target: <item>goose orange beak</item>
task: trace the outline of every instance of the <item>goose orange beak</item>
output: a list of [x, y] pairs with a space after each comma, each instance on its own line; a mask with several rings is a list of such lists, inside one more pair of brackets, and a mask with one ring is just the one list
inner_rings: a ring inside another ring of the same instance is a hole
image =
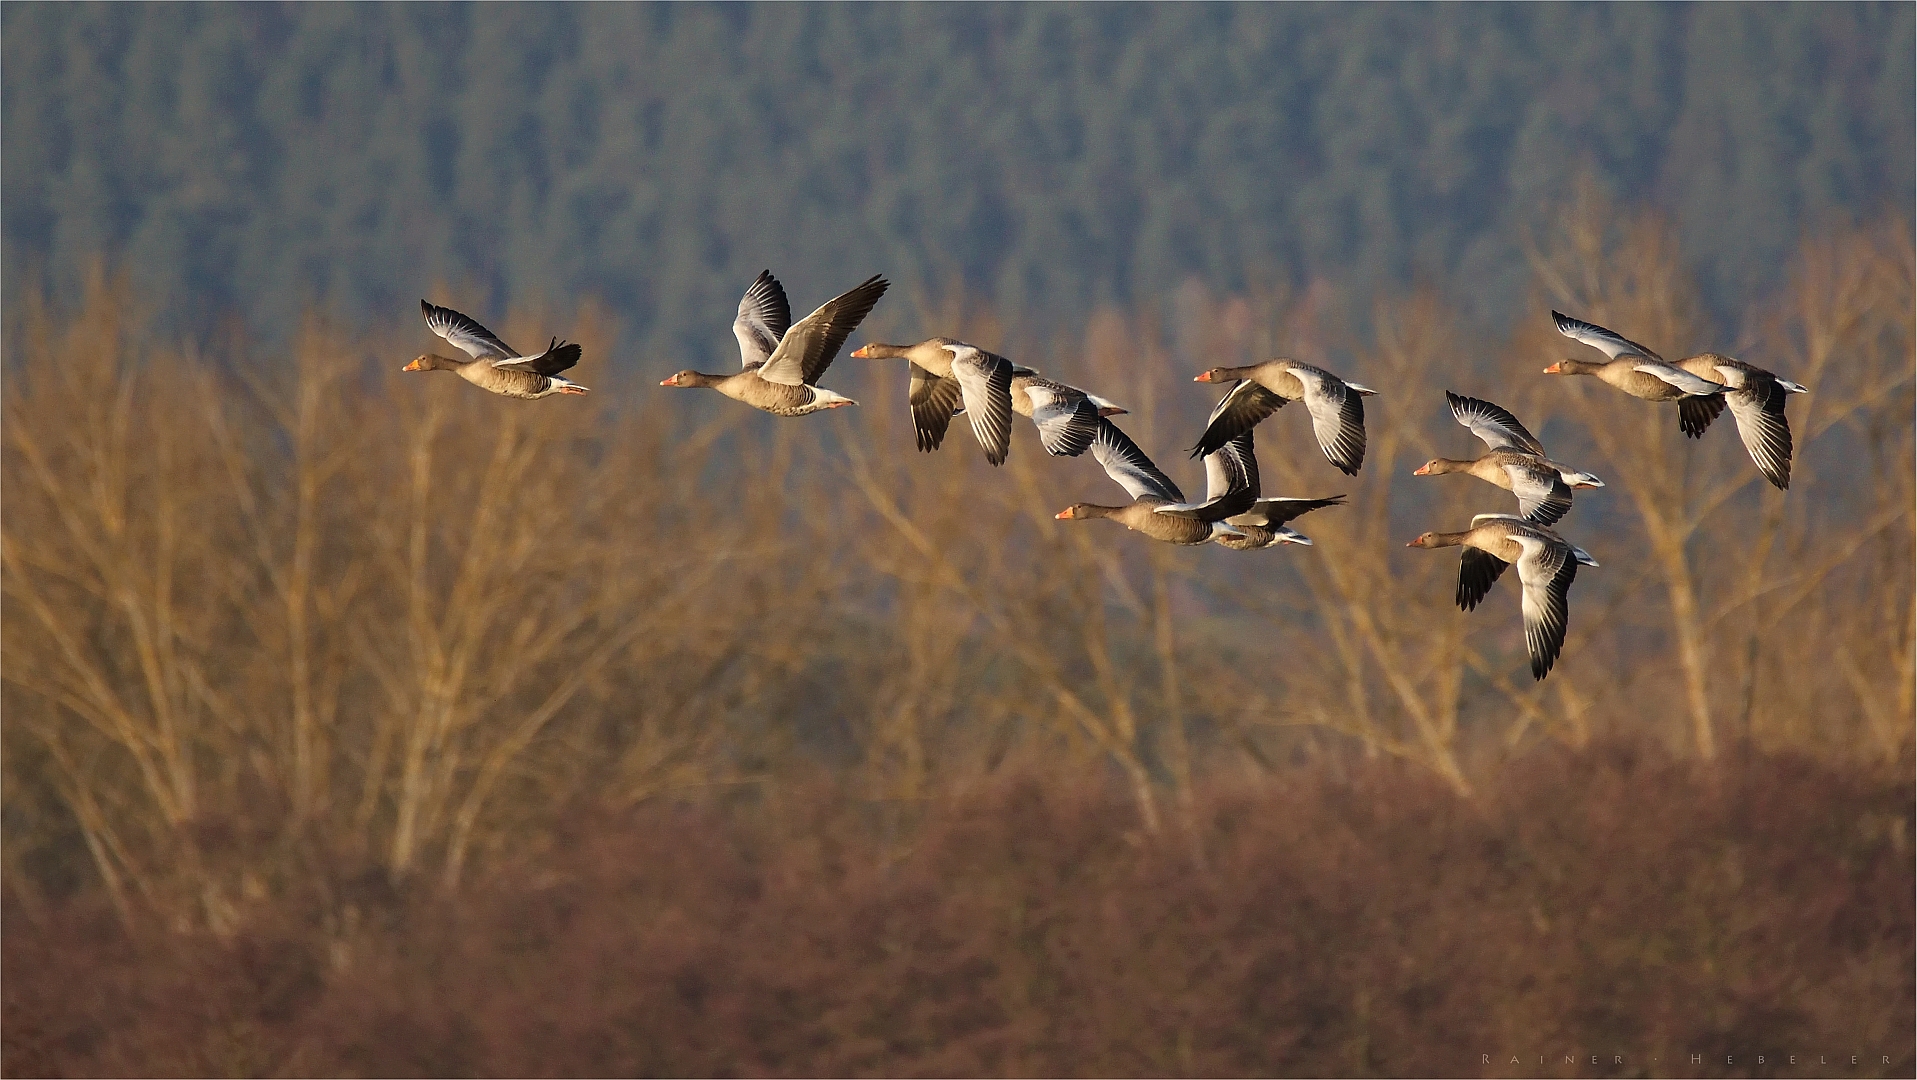
[[422, 370], [418, 358], [407, 364], [402, 370], [406, 372], [410, 372]]
[[659, 385], [668, 387], [677, 386], [677, 376], [675, 375], [662, 380]]
[[1555, 362], [1543, 370], [1543, 373], [1552, 374], [1556, 374], [1560, 373], [1560, 364]]
[[857, 358], [861, 359], [868, 358], [867, 346], [861, 346], [849, 354], [852, 358]]
[[1056, 520], [1068, 520], [1073, 519], [1074, 515], [1071, 507], [1059, 512], [1055, 517]]
[[1207, 371], [1194, 376], [1193, 382], [1208, 383], [1213, 381], [1211, 373]]
[[1428, 475], [1429, 473], [1429, 465], [1427, 464], [1421, 466], [1414, 471], [1413, 475], [1419, 476]]

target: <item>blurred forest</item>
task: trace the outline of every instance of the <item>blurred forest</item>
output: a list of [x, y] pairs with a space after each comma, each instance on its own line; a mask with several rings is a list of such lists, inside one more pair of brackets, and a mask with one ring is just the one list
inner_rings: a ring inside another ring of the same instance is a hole
[[[1026, 425], [998, 470], [957, 434], [940, 454], [915, 453], [900, 372], [841, 358], [829, 381], [865, 405], [801, 421], [681, 406], [685, 396], [604, 371], [591, 398], [526, 404], [399, 369], [420, 329], [307, 316], [284, 356], [235, 331], [203, 347], [152, 329], [157, 300], [101, 268], [71, 300], [29, 294], [5, 328], [3, 590], [5, 1056], [8, 1073], [1268, 1073], [1476, 1072], [1479, 1052], [1846, 1048], [1911, 1068], [1913, 710], [1917, 585], [1912, 225], [1898, 216], [1804, 239], [1738, 333], [1739, 355], [1813, 388], [1791, 404], [1798, 463], [1789, 493], [1766, 486], [1727, 424], [1686, 441], [1671, 410], [1538, 370], [1576, 348], [1535, 317], [1488, 341], [1430, 287], [1359, 300], [1322, 287], [1227, 293], [1185, 287], [1166, 303], [1107, 308], [1017, 357], [1128, 405], [1125, 428], [1176, 477], [1212, 398], [1181, 357], [1340, 356], [1373, 387], [1370, 457], [1358, 478], [1337, 475], [1293, 415], [1259, 429], [1268, 492], [1352, 497], [1301, 522], [1315, 548], [1177, 549], [1051, 515], [1114, 489], [1091, 459], [1048, 459]], [[1448, 388], [1510, 406], [1562, 459], [1606, 478], [1561, 527], [1604, 564], [1577, 577], [1565, 657], [1544, 684], [1529, 682], [1514, 589], [1467, 616], [1452, 605], [1457, 562], [1402, 545], [1506, 501], [1478, 484], [1411, 477], [1413, 465], [1472, 445], [1442, 405]], [[1566, 308], [1684, 355], [1718, 344], [1673, 223], [1584, 187], [1536, 237], [1526, 306]], [[914, 321], [990, 343], [1010, 334], [988, 302], [888, 298], [859, 337]], [[612, 319], [590, 301], [568, 311], [512, 312], [497, 329], [527, 340], [559, 324], [603, 357]]]
[[805, 266], [836, 282], [882, 272], [919, 297], [977, 295], [1015, 332], [1074, 333], [1097, 308], [1157, 302], [1189, 279], [1230, 294], [1305, 288], [1307, 273], [1366, 299], [1425, 280], [1469, 283], [1451, 296], [1482, 331], [1507, 325], [1527, 289], [1525, 245], [1587, 173], [1616, 199], [1669, 213], [1696, 270], [1703, 318], [1721, 332], [1744, 322], [1743, 305], [1776, 289], [1798, 238], [1912, 205], [1914, 17], [1910, 4], [1494, 5], [137, 5], [9, 3], [0, 9], [0, 265], [9, 297], [46, 274], [59, 292], [78, 290], [95, 255], [115, 253], [166, 326], [195, 335], [236, 311], [270, 341], [289, 343], [309, 303], [354, 320], [405, 310], [436, 280], [461, 288], [481, 317], [593, 294], [617, 317], [614, 343], [694, 361], [725, 354], [721, 326], [754, 273]]

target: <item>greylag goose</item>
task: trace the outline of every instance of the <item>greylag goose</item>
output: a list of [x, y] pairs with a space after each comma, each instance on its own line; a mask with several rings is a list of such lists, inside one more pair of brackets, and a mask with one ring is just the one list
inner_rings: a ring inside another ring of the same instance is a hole
[[1545, 458], [1542, 444], [1510, 413], [1492, 402], [1445, 392], [1454, 418], [1485, 443], [1490, 450], [1475, 460], [1434, 458], [1413, 472], [1416, 476], [1466, 473], [1510, 491], [1518, 497], [1521, 516], [1544, 525], [1553, 525], [1571, 509], [1573, 487], [1604, 487], [1596, 476], [1569, 469]]
[[959, 410], [967, 413], [976, 438], [991, 465], [1001, 465], [1009, 453], [1013, 366], [1008, 359], [951, 338], [934, 337], [910, 347], [870, 342], [850, 354], [858, 359], [908, 359], [910, 374], [909, 398], [920, 451], [931, 452], [940, 446], [951, 419]]
[[554, 394], [586, 394], [590, 389], [559, 376], [577, 364], [581, 354], [581, 346], [552, 339], [548, 349], [538, 354], [521, 355], [473, 319], [453, 309], [434, 305], [422, 299], [421, 308], [427, 325], [433, 333], [469, 355], [469, 361], [429, 353], [418, 356], [401, 370], [410, 371], [454, 370], [467, 381], [486, 390], [509, 397], [535, 399]]
[[1457, 603], [1466, 612], [1474, 609], [1509, 565], [1517, 564], [1522, 591], [1521, 602], [1527, 647], [1534, 679], [1543, 680], [1560, 654], [1568, 624], [1568, 592], [1579, 564], [1597, 567], [1597, 562], [1586, 552], [1572, 545], [1548, 527], [1514, 515], [1484, 514], [1473, 517], [1470, 530], [1454, 533], [1424, 532], [1406, 546], [1424, 548], [1462, 546]]
[[1252, 510], [1256, 496], [1241, 468], [1245, 457], [1237, 452], [1207, 456], [1208, 473], [1215, 459], [1221, 472], [1213, 475], [1212, 491], [1203, 503], [1186, 503], [1181, 492], [1129, 438], [1108, 419], [1100, 417], [1090, 450], [1109, 475], [1135, 499], [1131, 504], [1117, 507], [1086, 503], [1073, 504], [1055, 516], [1060, 520], [1111, 519], [1154, 539], [1175, 544], [1196, 545], [1224, 536], [1247, 536], [1242, 530], [1226, 523], [1225, 519]]
[[1734, 358], [1708, 353], [1678, 361], [1678, 366], [1701, 377], [1721, 382], [1730, 389], [1722, 394], [1698, 398], [1686, 398], [1679, 402], [1681, 427], [1688, 436], [1698, 439], [1728, 404], [1744, 447], [1765, 478], [1779, 490], [1789, 488], [1793, 451], [1792, 436], [1784, 409], [1790, 394], [1807, 393], [1808, 387], [1779, 377], [1770, 372]]
[[888, 288], [889, 282], [877, 275], [829, 301], [801, 321], [778, 334], [774, 347], [765, 348], [788, 315], [782, 288], [768, 273], [761, 273], [743, 299], [733, 329], [741, 344], [742, 371], [724, 377], [685, 369], [661, 381], [663, 387], [709, 387], [734, 400], [779, 416], [799, 416], [822, 410], [858, 404], [851, 399], [816, 385], [845, 341]]
[[1784, 407], [1790, 393], [1808, 393], [1808, 388], [1733, 358], [1707, 353], [1668, 363], [1656, 353], [1609, 330], [1553, 311], [1553, 319], [1560, 333], [1601, 350], [1613, 359], [1606, 365], [1567, 359], [1544, 369], [1547, 374], [1595, 374], [1608, 383], [1641, 398], [1655, 401], [1678, 400], [1681, 431], [1690, 438], [1699, 438], [1728, 403], [1748, 453], [1768, 481], [1780, 489], [1788, 489], [1793, 446]]
[[1363, 462], [1366, 446], [1362, 397], [1375, 394], [1374, 390], [1342, 379], [1314, 366], [1282, 358], [1244, 367], [1210, 369], [1194, 377], [1194, 381], [1212, 383], [1238, 380], [1213, 414], [1214, 418], [1192, 450], [1193, 457], [1210, 454], [1293, 399], [1304, 401], [1311, 416], [1314, 432], [1327, 459], [1347, 475], [1356, 475]]

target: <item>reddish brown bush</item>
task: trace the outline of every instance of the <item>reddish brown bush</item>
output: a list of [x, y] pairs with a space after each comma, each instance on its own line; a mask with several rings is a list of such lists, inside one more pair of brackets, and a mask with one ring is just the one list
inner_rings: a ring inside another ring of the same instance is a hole
[[5, 1069], [9, 1075], [91, 1073], [449, 1075], [962, 1075], [1756, 1073], [1756, 1056], [1862, 1054], [1856, 1074], [1908, 1074], [1913, 1066], [1911, 785], [1906, 776], [1861, 773], [1791, 756], [1735, 755], [1709, 766], [1624, 744], [1578, 754], [1544, 749], [1521, 758], [1483, 801], [1460, 800], [1429, 771], [1381, 760], [1338, 780], [1298, 770], [1269, 785], [1200, 798], [1190, 828], [1148, 838], [1122, 793], [1093, 777], [1023, 776], [932, 799], [914, 828], [829, 786], [759, 804], [576, 814], [543, 852], [502, 864], [458, 895], [338, 893], [330, 919], [317, 899], [262, 912], [228, 940], [155, 928], [128, 935], [100, 904], [75, 903], [31, 921], [10, 903], [5, 924]]

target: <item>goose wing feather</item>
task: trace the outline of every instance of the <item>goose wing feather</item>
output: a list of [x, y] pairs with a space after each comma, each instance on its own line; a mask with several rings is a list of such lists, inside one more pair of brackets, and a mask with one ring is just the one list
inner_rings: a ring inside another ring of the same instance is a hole
[[757, 370], [761, 379], [784, 385], [813, 385], [833, 361], [847, 337], [870, 312], [890, 284], [882, 277], [876, 275], [852, 289], [828, 301], [785, 333], [765, 365]]
[[1032, 419], [1047, 453], [1056, 456], [1078, 456], [1088, 448], [1097, 433], [1098, 407], [1084, 394], [1065, 387], [1057, 387], [1036, 382], [1025, 389], [1032, 405]]
[[1091, 452], [1112, 479], [1122, 487], [1136, 500], [1149, 498], [1171, 503], [1182, 503], [1184, 498], [1178, 487], [1109, 419], [1099, 418], [1097, 433], [1091, 445]]
[[1200, 439], [1191, 449], [1192, 456], [1199, 457], [1213, 453], [1232, 439], [1249, 430], [1284, 405], [1287, 400], [1256, 382], [1241, 379], [1216, 406]]
[[575, 343], [562, 342], [555, 338], [551, 342], [547, 350], [534, 356], [518, 358], [498, 359], [490, 361], [492, 367], [503, 370], [524, 371], [546, 376], [554, 376], [572, 368], [578, 363], [582, 352], [581, 346]]
[[1009, 452], [1012, 409], [1010, 394], [1013, 366], [1007, 359], [967, 345], [946, 345], [953, 355], [952, 372], [961, 389], [963, 404], [973, 431], [989, 462], [995, 466], [1003, 464]]
[[1318, 499], [1285, 497], [1258, 498], [1251, 510], [1227, 520], [1229, 524], [1255, 526], [1270, 529], [1277, 529], [1308, 512], [1328, 506], [1343, 504], [1345, 496], [1341, 495]]
[[1521, 604], [1527, 647], [1535, 680], [1541, 680], [1549, 673], [1561, 652], [1568, 625], [1568, 591], [1575, 577], [1579, 563], [1569, 545], [1553, 535], [1518, 529], [1511, 535], [1525, 550], [1518, 563], [1522, 592]]
[[1467, 546], [1462, 549], [1459, 570], [1459, 581], [1456, 601], [1461, 610], [1472, 611], [1484, 598], [1498, 579], [1510, 565], [1505, 561], [1477, 548]]
[[1721, 393], [1726, 389], [1722, 384], [1710, 381], [1670, 364], [1659, 361], [1640, 361], [1633, 365], [1634, 370], [1651, 375], [1689, 395], [1703, 396]]
[[1557, 330], [1562, 335], [1598, 349], [1611, 359], [1638, 357], [1662, 363], [1663, 359], [1657, 353], [1606, 328], [1567, 316], [1553, 309], [1552, 316]]
[[1305, 385], [1304, 401], [1312, 416], [1314, 433], [1328, 460], [1347, 475], [1357, 475], [1367, 450], [1362, 396], [1334, 377], [1324, 376], [1313, 378], [1301, 364], [1297, 371]]
[[781, 284], [766, 269], [754, 280], [740, 301], [732, 328], [740, 346], [742, 369], [763, 365], [768, 361], [791, 324], [789, 303]]
[[453, 309], [432, 304], [422, 299], [421, 306], [426, 323], [432, 332], [477, 360], [517, 360], [522, 358], [517, 353], [475, 320]]
[[1540, 459], [1505, 461], [1504, 468], [1512, 483], [1512, 490], [1518, 499], [1520, 513], [1526, 520], [1547, 526], [1555, 524], [1571, 509], [1573, 496], [1571, 489], [1557, 469]]
[[1489, 401], [1460, 395], [1447, 391], [1446, 396], [1455, 419], [1493, 450], [1508, 448], [1522, 450], [1542, 456], [1545, 452], [1541, 443], [1508, 411]]
[[910, 364], [909, 402], [916, 431], [918, 448], [927, 452], [935, 450], [940, 446], [956, 410], [960, 408], [962, 393], [958, 380], [933, 374], [915, 364]]
[[1680, 398], [1678, 402], [1680, 422], [1680, 427], [1684, 434], [1692, 438], [1699, 438], [1726, 407], [1725, 396], [1720, 394]]
[[1207, 472], [1207, 498], [1201, 503], [1176, 503], [1155, 508], [1155, 512], [1210, 522], [1223, 521], [1246, 513], [1256, 504], [1259, 492], [1259, 481], [1252, 430], [1247, 430], [1204, 458]]
[[1744, 389], [1725, 395], [1741, 439], [1750, 456], [1768, 481], [1780, 490], [1789, 488], [1794, 443], [1784, 409], [1789, 393], [1772, 378], [1753, 379]]

